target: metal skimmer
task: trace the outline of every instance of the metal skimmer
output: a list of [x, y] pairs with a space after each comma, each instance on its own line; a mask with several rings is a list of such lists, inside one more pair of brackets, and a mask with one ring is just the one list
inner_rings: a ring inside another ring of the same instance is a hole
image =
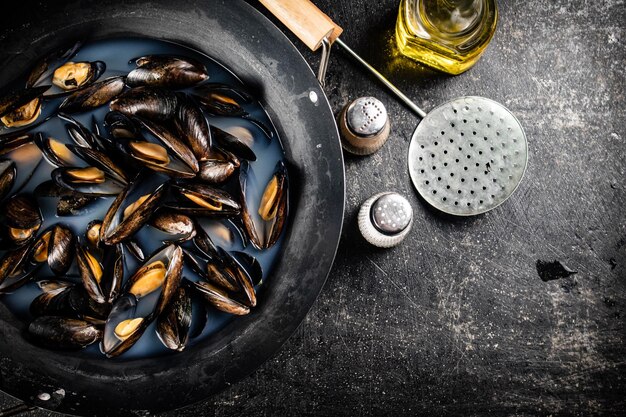
[[516, 189], [524, 175], [528, 158], [527, 141], [519, 121], [502, 105], [486, 98], [469, 96], [457, 98], [443, 104], [428, 113], [415, 130], [410, 146], [408, 160], [409, 170], [414, 186], [426, 202], [441, 211], [452, 215], [469, 216], [486, 212], [503, 203]]
[[[318, 77], [322, 86], [332, 44], [337, 44], [372, 74], [412, 111], [423, 119], [414, 132], [409, 151], [409, 169], [412, 180], [417, 190], [428, 203], [445, 213], [462, 216], [476, 215], [493, 209], [506, 200], [516, 189], [524, 174], [528, 156], [526, 137], [519, 122], [505, 107], [494, 101], [480, 97], [463, 97], [451, 100], [427, 114], [384, 76], [362, 58], [339, 38], [343, 30], [308, 0], [259, 0], [314, 51], [321, 47], [323, 52]], [[370, 121], [371, 113], [363, 107], [363, 118], [353, 126], [366, 132], [376, 120]]]

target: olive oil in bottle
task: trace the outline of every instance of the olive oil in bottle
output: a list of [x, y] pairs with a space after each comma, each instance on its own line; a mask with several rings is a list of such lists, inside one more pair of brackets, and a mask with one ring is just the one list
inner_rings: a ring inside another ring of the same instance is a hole
[[497, 18], [497, 9], [496, 0], [402, 0], [396, 28], [396, 39], [399, 49], [402, 54], [438, 70], [451, 74], [459, 74], [467, 70], [477, 62], [493, 36], [496, 28]]

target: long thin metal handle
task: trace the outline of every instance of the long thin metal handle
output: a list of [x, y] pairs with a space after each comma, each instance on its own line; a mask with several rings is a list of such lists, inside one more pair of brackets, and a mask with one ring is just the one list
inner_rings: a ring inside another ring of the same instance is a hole
[[27, 412], [34, 410], [37, 407], [31, 406], [23, 403], [13, 407], [5, 409], [0, 411], [0, 417], [6, 417], [18, 415]]
[[391, 92], [415, 113], [422, 118], [426, 117], [426, 113], [413, 102], [400, 90], [394, 85], [384, 76], [368, 63], [349, 47], [338, 37], [334, 42], [343, 48], [355, 59], [360, 63], [382, 82]]

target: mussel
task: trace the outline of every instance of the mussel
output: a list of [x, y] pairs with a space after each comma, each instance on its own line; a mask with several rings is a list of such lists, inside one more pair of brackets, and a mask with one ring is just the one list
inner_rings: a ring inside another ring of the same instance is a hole
[[62, 217], [80, 215], [89, 210], [90, 204], [94, 202], [98, 197], [88, 196], [59, 185], [55, 182], [50, 180], [39, 184], [35, 189], [34, 193], [39, 196], [46, 197], [58, 197], [57, 208], [57, 216]]
[[95, 80], [105, 71], [106, 66], [103, 61], [87, 62], [70, 62], [65, 63], [56, 69], [53, 74], [52, 83], [60, 88], [64, 90], [74, 90]]
[[198, 178], [207, 183], [212, 184], [220, 184], [226, 181], [240, 165], [239, 159], [236, 156], [229, 152], [223, 151], [214, 146], [205, 160], [201, 162], [199, 167]]
[[104, 121], [105, 128], [106, 128], [113, 138], [118, 139], [124, 138], [125, 139], [134, 139], [140, 137], [140, 129], [137, 122], [121, 112], [115, 111], [111, 111], [106, 114]]
[[256, 160], [256, 155], [247, 142], [213, 125], [210, 128], [213, 140], [223, 149], [231, 152], [239, 158], [254, 161]]
[[41, 96], [50, 86], [43, 86], [22, 90], [4, 97], [0, 101], [0, 122], [7, 127], [19, 127], [31, 124], [37, 119], [41, 112]]
[[171, 176], [191, 178], [195, 176], [199, 169], [198, 162], [192, 151], [178, 138], [178, 135], [171, 131], [163, 125], [143, 118], [136, 118], [143, 127], [161, 143], [158, 143], [133, 139], [127, 142], [120, 138], [118, 142], [125, 143], [124, 149], [134, 158], [150, 168], [157, 171], [166, 173]]
[[119, 76], [105, 79], [83, 89], [76, 91], [67, 97], [59, 106], [59, 110], [68, 113], [74, 113], [87, 111], [105, 105], [124, 91], [124, 77]]
[[130, 116], [138, 116], [155, 120], [167, 120], [176, 115], [179, 102], [177, 95], [173, 92], [155, 87], [137, 87], [129, 90], [118, 96], [115, 100], [111, 101], [109, 107], [111, 111], [117, 111]]
[[13, 151], [20, 147], [33, 142], [35, 135], [28, 133], [15, 133], [15, 132], [8, 135], [0, 135], [0, 155], [4, 155]]
[[81, 123], [70, 115], [60, 112], [57, 117], [66, 122], [66, 127], [69, 135], [78, 146], [104, 151], [105, 149], [97, 136]]
[[28, 261], [29, 255], [32, 249], [32, 244], [25, 245], [14, 250], [6, 253], [0, 261], [0, 294], [8, 293], [17, 289], [26, 283], [39, 268], [33, 267]]
[[102, 348], [103, 352], [109, 357], [116, 356], [128, 350], [143, 333], [150, 322], [161, 314], [168, 305], [177, 291], [181, 278], [183, 264], [182, 249], [175, 245], [168, 245], [161, 249], [149, 259], [130, 277], [125, 285], [125, 294], [116, 300], [106, 322]]
[[116, 181], [124, 185], [127, 185], [129, 181], [129, 176], [127, 172], [106, 153], [98, 150], [86, 147], [70, 145], [67, 145], [67, 148], [81, 159], [91, 165], [99, 168]]
[[250, 308], [241, 302], [231, 297], [231, 295], [226, 291], [206, 281], [193, 282], [193, 286], [202, 297], [211, 305], [221, 311], [236, 315], [244, 315], [249, 314]]
[[84, 287], [91, 298], [98, 303], [112, 303], [119, 293], [123, 277], [123, 254], [118, 245], [107, 247], [102, 251], [90, 249], [80, 244], [76, 246], [77, 261], [82, 280]]
[[171, 210], [164, 209], [159, 211], [150, 219], [150, 225], [169, 235], [172, 238], [168, 239], [173, 242], [182, 242], [192, 239], [196, 234], [195, 222], [187, 215]]
[[33, 247], [32, 260], [37, 263], [47, 263], [53, 273], [57, 275], [63, 275], [68, 271], [74, 258], [75, 237], [72, 231], [65, 225], [57, 224], [44, 231], [36, 241]]
[[251, 174], [248, 164], [242, 165], [240, 176], [240, 186], [242, 206], [242, 220], [251, 242], [257, 249], [265, 249], [274, 245], [280, 236], [287, 216], [287, 180], [286, 169], [283, 163], [279, 161], [274, 174], [265, 187], [260, 200], [252, 188], [247, 183]]
[[30, 72], [25, 86], [28, 88], [35, 86], [51, 75], [53, 71], [50, 67], [52, 64], [57, 63], [64, 62], [74, 56], [82, 44], [80, 41], [74, 44], [68, 49], [62, 49], [54, 51], [39, 61], [35, 64]]
[[66, 144], [54, 138], [45, 136], [42, 132], [35, 135], [35, 142], [41, 151], [46, 160], [51, 164], [57, 167], [79, 166], [82, 161], [70, 150]]
[[192, 183], [186, 184], [181, 183], [172, 185], [172, 189], [177, 192], [181, 201], [180, 204], [169, 204], [168, 206], [182, 213], [191, 215], [228, 217], [237, 215], [240, 211], [240, 205], [233, 198], [230, 194], [223, 190], [215, 188], [204, 184]]
[[48, 289], [42, 289], [43, 293], [36, 297], [30, 304], [30, 312], [33, 317], [48, 316], [63, 316], [68, 317], [76, 315], [69, 302], [69, 296], [74, 284], [66, 281], [46, 281], [46, 286], [54, 288]]
[[176, 122], [180, 136], [184, 139], [186, 143], [192, 151], [198, 161], [204, 161], [210, 158], [211, 142], [211, 133], [205, 117], [202, 112], [194, 103], [187, 99], [180, 99], [180, 102]]
[[189, 290], [182, 285], [176, 291], [170, 303], [160, 315], [157, 320], [157, 335], [164, 345], [171, 350], [182, 351], [185, 347], [188, 341], [192, 318], [192, 302], [189, 294]]
[[[241, 262], [228, 252], [220, 249], [221, 261], [227, 272], [235, 278], [240, 290], [239, 293], [243, 303], [250, 307], [256, 306], [256, 291], [254, 287], [254, 280], [260, 281], [262, 277], [256, 274], [262, 274], [259, 263], [249, 265], [249, 267], [255, 267], [249, 270], [244, 267]], [[256, 275], [253, 279], [252, 272]]]
[[17, 246], [25, 245], [34, 239], [43, 221], [39, 207], [36, 200], [31, 196], [27, 194], [17, 194], [7, 200], [4, 207], [6, 234], [11, 242]]
[[83, 320], [54, 316], [43, 316], [37, 318], [31, 322], [28, 328], [28, 332], [33, 338], [35, 342], [49, 348], [58, 349], [81, 349], [96, 342], [102, 338], [102, 331], [95, 325], [87, 321]]
[[168, 179], [155, 175], [149, 176], [141, 174], [137, 178], [128, 185], [117, 197], [109, 208], [103, 220], [101, 232], [101, 239], [105, 244], [110, 245], [119, 243], [130, 237], [141, 228], [141, 226], [147, 222], [163, 196], [166, 189], [165, 184]]
[[4, 199], [4, 197], [8, 195], [12, 188], [14, 183], [15, 179], [17, 173], [16, 168], [14, 161], [10, 160], [0, 160], [0, 200]]
[[55, 169], [51, 175], [52, 179], [60, 186], [81, 194], [88, 196], [110, 196], [117, 195], [123, 191], [125, 184], [98, 167], [91, 166], [85, 167], [64, 167]]
[[252, 100], [251, 96], [244, 92], [224, 84], [214, 83], [205, 83], [193, 89], [193, 95], [204, 107], [207, 112], [213, 115], [222, 116], [242, 117], [249, 115], [242, 106], [242, 104], [248, 103]]
[[192, 86], [208, 78], [207, 70], [203, 64], [193, 59], [160, 55], [152, 55], [139, 58], [136, 60], [137, 68], [130, 72], [127, 77], [127, 84], [132, 87], [149, 85], [154, 86], [173, 88], [178, 88]]
[[92, 249], [96, 249], [100, 248], [101, 244], [101, 237], [102, 221], [98, 220], [92, 220], [87, 226], [85, 233], [85, 237], [87, 245]]

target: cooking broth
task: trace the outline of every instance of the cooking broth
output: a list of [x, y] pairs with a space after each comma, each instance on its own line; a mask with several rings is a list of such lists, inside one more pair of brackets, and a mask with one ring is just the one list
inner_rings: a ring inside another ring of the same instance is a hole
[[[82, 45], [71, 61], [102, 61], [106, 63], [106, 71], [100, 76], [99, 80], [118, 75], [125, 75], [136, 68], [135, 58], [147, 55], [169, 55], [192, 58], [203, 63], [209, 72], [208, 82], [226, 84], [246, 92], [246, 88], [233, 73], [211, 58], [189, 48], [171, 42], [141, 38], [120, 38], [89, 42]], [[251, 120], [236, 117], [206, 116], [208, 123], [247, 141], [258, 158], [249, 164], [256, 180], [248, 184], [254, 195], [260, 197], [265, 186], [271, 178], [277, 163], [285, 158], [280, 139], [269, 117], [259, 102], [255, 100], [243, 105]], [[269, 249], [257, 250], [250, 244], [245, 245], [237, 228], [228, 219], [202, 218], [199, 223], [217, 245], [227, 251], [242, 251], [257, 259], [263, 270], [262, 284], [256, 286], [257, 292], [262, 285], [271, 285], [272, 268], [281, 254], [285, 227], [279, 241]], [[6, 198], [18, 192], [32, 193], [39, 184], [50, 179], [50, 174], [56, 168], [42, 157], [36, 145], [28, 144], [2, 156], [16, 161], [18, 174], [12, 190]], [[93, 220], [102, 219], [116, 196], [98, 198], [79, 216], [58, 216], [56, 212], [57, 197], [37, 197], [43, 217], [43, 222], [38, 234], [57, 223], [64, 224], [83, 240], [87, 225]], [[207, 306], [206, 323], [200, 298], [193, 297], [193, 315], [188, 348], [206, 340], [236, 317]], [[42, 132], [46, 135], [66, 144], [73, 144], [65, 126], [66, 122], [56, 117], [56, 110], [64, 97], [44, 101], [41, 115], [34, 126], [30, 132]], [[23, 322], [25, 329], [33, 318], [29, 312], [29, 307], [33, 299], [42, 293], [35, 282], [30, 282], [12, 293], [0, 296], [0, 300]], [[162, 355], [170, 352], [158, 339], [153, 321], [135, 345], [119, 357], [128, 359]], [[164, 234], [151, 226], [145, 225], [132, 237], [142, 248], [146, 261], [154, 251], [162, 247]], [[92, 130], [96, 125], [101, 132], [106, 132], [103, 120], [109, 109], [107, 104], [91, 111], [71, 115], [78, 121]], [[141, 263], [125, 250], [124, 282], [140, 267]], [[223, 188], [227, 190], [238, 199], [237, 178], [239, 172], [235, 172]], [[75, 354], [104, 357], [98, 344], [94, 344]], [[80, 276], [75, 259], [66, 278], [80, 284]], [[196, 281], [200, 278], [186, 263], [183, 270], [183, 277], [191, 281]], [[36, 274], [35, 280], [51, 278], [53, 274], [45, 264]], [[57, 93], [61, 91], [58, 87], [52, 87], [46, 94]], [[193, 242], [186, 242], [180, 245], [188, 249], [193, 247]], [[15, 91], [23, 87], [24, 79], [14, 86]], [[0, 128], [0, 134], [9, 133], [12, 129]], [[30, 179], [25, 173], [34, 172]], [[190, 88], [176, 91], [188, 92]], [[6, 253], [0, 250], [0, 257]]]

